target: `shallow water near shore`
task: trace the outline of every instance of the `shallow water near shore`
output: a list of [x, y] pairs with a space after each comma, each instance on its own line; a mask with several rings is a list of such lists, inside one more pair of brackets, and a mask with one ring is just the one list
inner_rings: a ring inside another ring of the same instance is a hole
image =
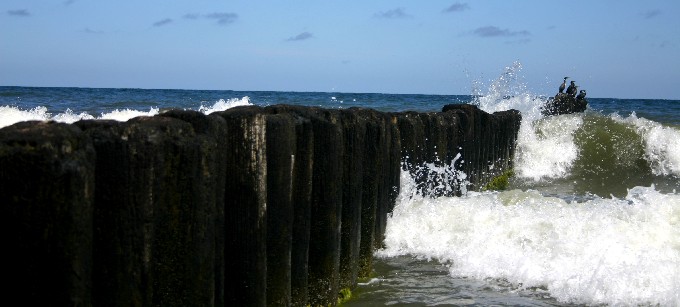
[[374, 306], [379, 305], [402, 306], [567, 306], [556, 301], [543, 289], [538, 288], [530, 289], [521, 289], [505, 280], [487, 279], [483, 280], [450, 276], [448, 266], [432, 260], [423, 260], [407, 256], [380, 258], [375, 262], [375, 272], [376, 276], [361, 284], [359, 288], [353, 293], [354, 299], [348, 301], [342, 306]]

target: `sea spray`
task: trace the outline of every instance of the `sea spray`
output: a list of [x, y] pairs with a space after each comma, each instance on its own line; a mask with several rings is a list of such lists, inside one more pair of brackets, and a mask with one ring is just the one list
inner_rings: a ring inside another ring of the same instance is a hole
[[656, 175], [673, 176], [680, 177], [680, 130], [671, 127], [667, 127], [653, 121], [643, 118], [638, 118], [634, 112], [629, 116], [625, 118], [613, 113], [611, 116], [616, 121], [632, 125], [637, 132], [644, 140], [645, 150], [644, 156], [652, 167], [652, 172]]
[[547, 178], [562, 178], [569, 174], [572, 165], [579, 155], [579, 149], [574, 140], [574, 133], [583, 123], [582, 115], [564, 115], [557, 117], [545, 118], [535, 121], [523, 120], [518, 134], [517, 145], [515, 156], [515, 171], [517, 176], [537, 181]]
[[18, 122], [34, 120], [43, 121], [49, 119], [51, 115], [48, 112], [46, 107], [42, 106], [38, 107], [28, 110], [22, 110], [16, 107], [12, 106], [0, 106], [0, 128], [11, 125]]
[[107, 119], [119, 121], [126, 121], [132, 118], [140, 116], [153, 116], [159, 114], [159, 108], [152, 108], [147, 112], [129, 109], [117, 110], [108, 113], [104, 113], [96, 119]]
[[[412, 165], [406, 162], [402, 162], [402, 169], [411, 171], [402, 174], [400, 179], [403, 186], [403, 182], [413, 182], [406, 186], [409, 197], [413, 197], [417, 195], [431, 197], [435, 197], [443, 195], [457, 195], [466, 194], [470, 185], [467, 174], [460, 169], [463, 162], [461, 154], [459, 153], [447, 164], [440, 161], [436, 161], [432, 163], [424, 163], [421, 165]], [[407, 156], [404, 160], [408, 160]]]
[[[546, 99], [527, 92], [517, 76], [521, 64], [510, 66], [492, 85], [487, 94], [476, 97], [471, 103], [488, 112], [516, 109], [521, 111], [523, 118], [518, 137], [514, 163], [516, 179], [525, 183], [523, 190], [480, 192], [469, 191], [459, 197], [433, 196], [420, 193], [416, 179], [406, 171], [402, 172], [400, 193], [395, 207], [388, 221], [384, 248], [376, 252], [377, 257], [413, 257], [424, 260], [434, 260], [447, 266], [452, 279], [476, 280], [490, 285], [510, 284], [513, 291], [529, 296], [571, 304], [610, 305], [680, 305], [680, 197], [673, 188], [671, 193], [667, 186], [677, 186], [677, 168], [680, 151], [678, 130], [635, 117], [609, 119], [590, 109], [583, 113], [545, 117], [539, 112]], [[648, 181], [648, 174], [638, 174], [646, 168], [640, 165], [640, 159], [653, 166], [653, 174], [672, 177], [663, 178], [666, 188], [660, 190], [654, 185], [627, 185], [640, 181], [623, 179], [619, 173], [637, 170], [639, 180]], [[623, 193], [602, 197], [589, 193], [596, 182], [603, 192], [623, 188]], [[554, 190], [552, 196], [531, 187], [547, 186]], [[434, 173], [432, 178], [439, 178], [450, 170]], [[612, 172], [611, 181], [589, 180], [595, 178], [607, 178]], [[614, 161], [601, 164], [604, 158]]]
[[[536, 191], [470, 192], [466, 196], [437, 198], [400, 196], [388, 225], [384, 249], [377, 252], [379, 257], [391, 257], [409, 255], [422, 259], [435, 259], [448, 265], [452, 277], [471, 277], [479, 279], [507, 280], [522, 289], [541, 288], [561, 302], [585, 304], [620, 304], [624, 305], [651, 304], [671, 305], [680, 303], [680, 286], [677, 282], [680, 278], [680, 194], [661, 194], [652, 187], [635, 187], [625, 198], [597, 199], [579, 203], [542, 195]], [[402, 186], [403, 193], [409, 193], [409, 182]]]
[[211, 106], [207, 107], [202, 104], [198, 109], [198, 111], [203, 113], [207, 115], [214, 112], [223, 111], [237, 106], [241, 106], [252, 105], [248, 96], [241, 98], [235, 98], [224, 100], [226, 99], [221, 99], [216, 102]]
[[521, 73], [522, 65], [517, 62], [505, 68], [504, 72], [490, 85], [486, 93], [475, 98], [471, 103], [490, 113], [512, 109], [519, 110], [522, 114], [522, 120], [518, 134], [517, 145], [514, 162], [515, 168], [515, 175], [521, 178], [537, 181], [547, 178], [562, 178], [568, 175], [572, 165], [578, 156], [579, 150], [574, 141], [574, 133], [582, 124], [582, 114], [546, 117], [541, 114], [541, 109], [548, 99], [528, 92], [526, 84], [521, 80]]
[[[69, 108], [61, 113], [53, 114], [49, 112], [47, 107], [43, 106], [36, 107], [28, 110], [23, 110], [18, 107], [12, 106], [0, 106], [0, 128], [11, 125], [18, 122], [33, 120], [42, 121], [47, 121], [51, 120], [70, 124], [80, 120], [91, 119], [126, 121], [132, 118], [140, 116], [154, 116], [162, 112], [160, 108], [156, 107], [152, 107], [145, 111], [128, 108], [116, 109], [109, 111], [101, 112], [99, 116], [95, 116], [84, 112], [76, 113]], [[237, 106], [252, 105], [248, 96], [240, 98], [220, 99], [209, 106], [201, 105], [196, 110], [205, 114], [226, 110]]]

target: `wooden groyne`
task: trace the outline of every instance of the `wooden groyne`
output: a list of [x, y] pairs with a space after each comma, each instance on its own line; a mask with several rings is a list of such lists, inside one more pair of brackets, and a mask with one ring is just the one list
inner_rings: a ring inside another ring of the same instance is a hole
[[[61, 306], [336, 306], [340, 290], [356, 288], [357, 280], [371, 273], [373, 252], [382, 245], [387, 218], [398, 195], [400, 172], [407, 169], [417, 180], [420, 192], [435, 195], [458, 195], [469, 189], [477, 190], [492, 178], [510, 168], [521, 115], [515, 111], [488, 114], [471, 105], [450, 105], [434, 113], [388, 113], [356, 108], [341, 110], [282, 105], [239, 107], [208, 115], [192, 111], [172, 110], [153, 117], [138, 117], [125, 122], [90, 120], [69, 124], [49, 122], [24, 122], [0, 129], [0, 220], [4, 257], [3, 270], [5, 299], [28, 305]], [[427, 166], [449, 166], [468, 174], [464, 181], [457, 173], [434, 175]]]

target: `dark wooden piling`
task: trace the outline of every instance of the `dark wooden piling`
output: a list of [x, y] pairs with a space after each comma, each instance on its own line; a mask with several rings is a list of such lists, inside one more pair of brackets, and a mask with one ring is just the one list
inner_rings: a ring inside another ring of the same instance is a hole
[[[206, 264], [200, 265], [203, 269], [212, 271], [199, 272], [195, 286], [205, 291], [201, 299], [197, 301], [206, 306], [212, 301], [214, 306], [224, 306], [224, 296], [225, 278], [224, 274], [225, 222], [224, 207], [225, 197], [224, 193], [226, 164], [223, 158], [227, 149], [225, 138], [226, 132], [226, 121], [221, 117], [215, 114], [206, 116], [199, 112], [184, 110], [171, 110], [160, 115], [179, 119], [188, 123], [193, 127], [196, 140], [203, 152], [200, 166], [195, 168], [201, 172], [196, 174], [196, 183], [205, 185], [205, 192], [198, 190], [199, 194], [194, 202], [205, 203], [207, 213], [205, 225], [196, 225], [196, 229], [202, 230], [194, 232], [193, 240], [209, 247], [200, 250], [207, 253], [203, 259], [207, 259]], [[205, 262], [198, 257], [195, 261]], [[214, 245], [210, 248], [211, 239]], [[211, 264], [210, 258], [214, 259]]]
[[93, 303], [99, 306], [112, 306], [127, 304], [144, 306], [198, 303], [205, 305], [214, 305], [216, 297], [216, 238], [215, 227], [217, 178], [223, 176], [215, 172], [218, 153], [215, 148], [215, 139], [195, 134], [191, 123], [169, 117], [160, 116], [150, 118], [142, 117], [123, 123], [107, 121], [85, 121], [77, 123], [93, 141], [98, 154], [96, 183], [99, 187], [96, 192], [94, 253], [95, 287]]
[[340, 273], [339, 288], [344, 289], [352, 289], [356, 287], [357, 283], [359, 264], [359, 254], [361, 238], [361, 216], [364, 162], [372, 162], [356, 157], [363, 157], [365, 148], [366, 123], [368, 119], [363, 115], [361, 110], [355, 109], [340, 112], [343, 130], [344, 148], [342, 161], [343, 165], [342, 207], [341, 220]]
[[266, 118], [267, 168], [267, 298], [267, 306], [291, 306], [291, 260], [293, 233], [294, 210], [293, 203], [293, 172], [296, 162], [296, 133], [295, 126], [292, 116], [287, 114], [268, 114]]
[[230, 282], [225, 283], [225, 304], [232, 306], [266, 306], [266, 204], [267, 188], [266, 133], [266, 118], [259, 107], [232, 108], [217, 114], [227, 121], [227, 132], [226, 136], [227, 150], [224, 158], [226, 162], [225, 204], [225, 275]]
[[86, 306], [91, 304], [92, 279], [93, 225], [92, 211], [95, 191], [94, 168], [95, 153], [90, 140], [77, 127], [64, 124], [35, 122], [22, 122], [0, 130], [0, 233], [3, 250], [2, 272], [4, 300], [20, 305], [45, 306]]
[[314, 152], [310, 233], [308, 286], [309, 290], [309, 303], [313, 306], [336, 304], [339, 287], [339, 270], [340, 236], [342, 197], [342, 158], [344, 149], [343, 133], [339, 113], [335, 111], [322, 109], [316, 109], [314, 114], [310, 114], [314, 133]]
[[193, 111], [171, 110], [154, 117], [142, 117], [123, 122], [87, 120], [72, 125], [49, 123], [23, 123], [0, 129], [0, 197], [5, 240], [13, 260], [6, 270], [14, 283], [9, 287], [37, 304], [116, 306], [198, 305], [210, 306], [335, 306], [341, 289], [356, 287], [358, 279], [371, 276], [374, 250], [382, 247], [389, 216], [399, 195], [401, 171], [407, 171], [416, 180], [418, 193], [431, 197], [459, 195], [470, 189], [480, 189], [486, 182], [510, 168], [521, 118], [519, 112], [510, 111], [488, 114], [471, 105], [446, 105], [442, 112], [420, 113], [414, 112], [386, 113], [360, 108], [340, 110], [284, 105], [266, 107], [244, 106], [208, 115]]

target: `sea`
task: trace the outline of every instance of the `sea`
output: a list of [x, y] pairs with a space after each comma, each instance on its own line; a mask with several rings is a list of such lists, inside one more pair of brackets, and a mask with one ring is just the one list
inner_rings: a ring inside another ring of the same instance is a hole
[[502, 191], [467, 191], [460, 197], [438, 197], [420, 194], [408, 172], [401, 173], [400, 193], [395, 207], [388, 219], [384, 248], [377, 250], [373, 276], [360, 282], [344, 306], [680, 306], [680, 100], [588, 98], [588, 109], [582, 113], [545, 117], [539, 109], [554, 93], [531, 93], [516, 69], [509, 67], [484, 90], [473, 95], [436, 95], [360, 93], [151, 89], [117, 88], [33, 87], [0, 86], [0, 128], [26, 120], [55, 121], [69, 123], [82, 119], [110, 119], [124, 121], [137, 116], [152, 116], [170, 109], [191, 109], [207, 114], [239, 106], [288, 104], [340, 109], [357, 106], [388, 112], [414, 111], [437, 112], [446, 104], [473, 104], [488, 112], [516, 109], [523, 114], [513, 163], [514, 174], [507, 189]]

